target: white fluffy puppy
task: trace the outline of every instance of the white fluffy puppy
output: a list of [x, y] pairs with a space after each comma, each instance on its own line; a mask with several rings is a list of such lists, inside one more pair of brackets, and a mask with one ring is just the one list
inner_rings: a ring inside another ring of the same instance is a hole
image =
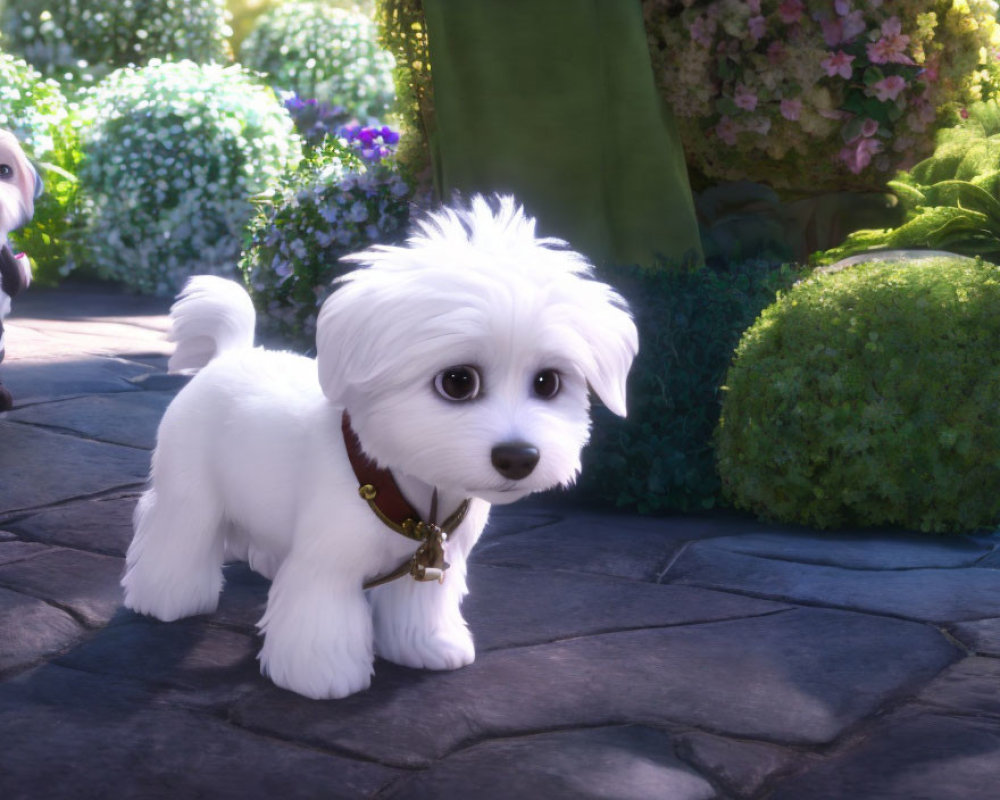
[[[8, 234], [30, 221], [34, 212], [34, 201], [41, 192], [42, 184], [38, 174], [25, 155], [16, 137], [8, 131], [0, 129], [0, 362], [5, 354], [5, 343], [3, 320], [11, 311], [11, 299], [30, 283], [31, 276], [30, 263], [24, 254], [14, 254], [8, 241]], [[7, 410], [12, 407], [13, 401], [8, 391], [0, 384], [0, 411]]]
[[[453, 669], [474, 661], [474, 643], [459, 609], [466, 587], [466, 560], [486, 522], [490, 506], [575, 480], [590, 427], [588, 385], [615, 414], [625, 415], [625, 380], [638, 347], [637, 332], [622, 298], [591, 276], [588, 262], [556, 240], [535, 238], [535, 225], [510, 198], [474, 198], [469, 208], [443, 210], [420, 223], [405, 247], [376, 247], [348, 258], [364, 267], [348, 274], [323, 306], [318, 321], [317, 360], [252, 347], [255, 312], [240, 286], [215, 277], [193, 277], [172, 310], [173, 369], [203, 367], [164, 413], [152, 462], [151, 485], [138, 504], [124, 583], [126, 606], [166, 621], [215, 610], [224, 558], [236, 556], [273, 581], [262, 620], [261, 668], [276, 684], [311, 698], [339, 698], [369, 687], [375, 654], [411, 668]], [[414, 512], [401, 529], [383, 518], [394, 483]], [[391, 485], [375, 492], [364, 470], [373, 470]], [[366, 582], [402, 573], [407, 574], [366, 591]]]

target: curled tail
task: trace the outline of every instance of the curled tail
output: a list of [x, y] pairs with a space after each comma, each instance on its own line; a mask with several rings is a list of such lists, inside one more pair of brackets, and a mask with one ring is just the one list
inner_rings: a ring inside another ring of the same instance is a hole
[[169, 372], [201, 369], [218, 355], [227, 350], [253, 347], [256, 316], [251, 298], [238, 282], [209, 275], [191, 277], [170, 310], [171, 327], [167, 339], [176, 343], [176, 350], [169, 360]]

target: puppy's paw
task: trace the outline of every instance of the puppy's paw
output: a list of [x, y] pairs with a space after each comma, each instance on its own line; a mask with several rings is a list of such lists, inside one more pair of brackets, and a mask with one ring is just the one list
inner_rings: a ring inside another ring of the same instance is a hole
[[340, 699], [369, 688], [373, 671], [371, 661], [348, 658], [326, 660], [323, 664], [311, 659], [301, 659], [287, 653], [268, 651], [266, 641], [259, 657], [262, 672], [277, 686], [312, 699]]
[[125, 607], [137, 613], [151, 616], [165, 622], [170, 622], [191, 616], [213, 613], [217, 607], [220, 586], [200, 593], [179, 593], [168, 590], [161, 590], [133, 581], [129, 581], [127, 577], [123, 582]]
[[456, 627], [446, 631], [437, 630], [415, 635], [413, 631], [408, 635], [391, 635], [380, 637], [376, 643], [376, 651], [385, 659], [401, 665], [419, 669], [442, 670], [453, 670], [473, 663], [475, 659], [475, 650], [471, 634], [464, 626]]

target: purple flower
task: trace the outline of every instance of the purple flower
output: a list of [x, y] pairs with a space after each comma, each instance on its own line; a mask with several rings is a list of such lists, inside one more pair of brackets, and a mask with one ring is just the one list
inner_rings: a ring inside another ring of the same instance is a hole
[[798, 99], [783, 99], [780, 104], [780, 111], [783, 117], [790, 121], [795, 121], [800, 118], [803, 106], [802, 101]]
[[756, 93], [744, 84], [740, 83], [736, 88], [733, 99], [734, 103], [741, 109], [747, 111], [755, 111], [758, 101], [758, 97]]

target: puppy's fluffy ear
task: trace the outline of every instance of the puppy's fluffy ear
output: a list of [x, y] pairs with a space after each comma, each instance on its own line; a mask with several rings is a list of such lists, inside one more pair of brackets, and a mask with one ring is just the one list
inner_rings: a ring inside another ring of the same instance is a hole
[[373, 379], [373, 375], [392, 361], [389, 329], [399, 325], [399, 309], [387, 309], [385, 297], [395, 296], [392, 292], [380, 293], [376, 287], [380, 282], [377, 275], [371, 273], [364, 276], [367, 280], [354, 280], [358, 275], [350, 274], [325, 301], [319, 313], [316, 338], [318, 377], [324, 394], [335, 405], [344, 406], [348, 389]]
[[619, 295], [604, 284], [588, 281], [592, 290], [601, 296], [596, 301], [583, 306], [578, 321], [578, 332], [586, 342], [591, 354], [592, 362], [583, 366], [585, 376], [591, 388], [609, 410], [621, 417], [626, 417], [626, 384], [629, 371], [638, 350], [638, 332], [625, 302]]

